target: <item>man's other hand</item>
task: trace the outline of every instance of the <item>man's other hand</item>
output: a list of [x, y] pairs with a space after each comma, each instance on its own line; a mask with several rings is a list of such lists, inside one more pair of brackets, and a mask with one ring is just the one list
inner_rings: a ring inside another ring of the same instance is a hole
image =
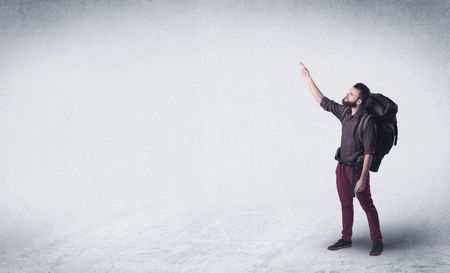
[[365, 187], [366, 187], [366, 183], [365, 179], [361, 178], [357, 181], [357, 182], [355, 186], [355, 192], [360, 192], [364, 191]]

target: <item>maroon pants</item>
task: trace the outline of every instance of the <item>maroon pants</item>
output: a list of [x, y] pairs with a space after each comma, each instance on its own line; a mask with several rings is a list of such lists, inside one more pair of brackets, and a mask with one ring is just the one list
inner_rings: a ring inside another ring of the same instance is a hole
[[[354, 170], [350, 167], [346, 166], [339, 162], [336, 169], [336, 183], [342, 210], [342, 223], [343, 227], [342, 234], [342, 239], [350, 241], [352, 236], [353, 217], [354, 213], [353, 206], [353, 197], [354, 187], [352, 184], [352, 178], [353, 176], [355, 185], [361, 174], [361, 170]], [[370, 191], [370, 177], [368, 177], [366, 186], [364, 191], [356, 193], [356, 196], [367, 217], [370, 231], [370, 237], [374, 244], [382, 243], [382, 237], [380, 227], [378, 214], [375, 206], [374, 206]]]

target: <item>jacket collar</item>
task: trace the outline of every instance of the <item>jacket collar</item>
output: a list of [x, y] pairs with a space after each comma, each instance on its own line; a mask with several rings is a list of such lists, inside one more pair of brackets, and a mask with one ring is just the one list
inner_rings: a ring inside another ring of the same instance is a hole
[[362, 116], [368, 113], [365, 107], [364, 106], [362, 107], [353, 115], [351, 115], [351, 108], [350, 110], [350, 114], [352, 118], [358, 118], [358, 119]]

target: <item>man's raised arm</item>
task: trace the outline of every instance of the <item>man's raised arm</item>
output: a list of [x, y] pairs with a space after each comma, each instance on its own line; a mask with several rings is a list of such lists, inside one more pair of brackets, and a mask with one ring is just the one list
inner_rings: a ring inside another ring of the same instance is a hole
[[312, 95], [316, 101], [320, 104], [324, 96], [323, 94], [316, 85], [314, 81], [311, 77], [308, 69], [301, 63], [300, 63], [302, 67], [301, 69], [301, 73], [303, 77], [307, 82]]

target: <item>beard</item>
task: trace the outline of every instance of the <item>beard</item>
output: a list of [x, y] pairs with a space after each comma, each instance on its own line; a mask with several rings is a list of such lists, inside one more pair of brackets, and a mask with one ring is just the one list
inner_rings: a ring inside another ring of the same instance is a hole
[[342, 104], [347, 107], [355, 107], [357, 106], [356, 102], [351, 102], [345, 99], [347, 98], [345, 96], [342, 100]]

